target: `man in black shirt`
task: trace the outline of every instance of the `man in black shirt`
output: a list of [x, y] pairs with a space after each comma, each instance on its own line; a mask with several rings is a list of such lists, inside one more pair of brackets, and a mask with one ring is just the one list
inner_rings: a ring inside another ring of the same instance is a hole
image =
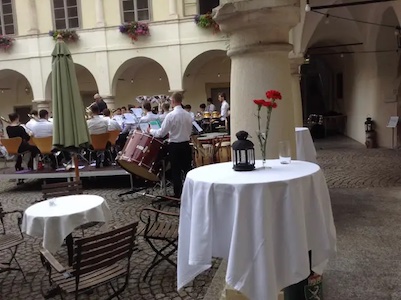
[[99, 109], [101, 115], [104, 112], [102, 111], [108, 108], [106, 103], [104, 101], [99, 94], [95, 94], [94, 97], [94, 99]]

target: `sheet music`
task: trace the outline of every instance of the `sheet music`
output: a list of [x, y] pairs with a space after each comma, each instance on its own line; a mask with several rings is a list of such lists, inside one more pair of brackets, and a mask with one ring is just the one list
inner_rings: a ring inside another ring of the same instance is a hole
[[123, 119], [124, 117], [124, 123], [127, 124], [134, 124], [138, 123], [138, 120], [134, 114], [129, 113], [125, 113]]
[[198, 132], [198, 133], [202, 133], [203, 131], [203, 130], [196, 121], [193, 121], [192, 123], [194, 127], [195, 127]]
[[149, 124], [151, 128], [152, 129], [156, 129], [156, 130], [161, 128], [160, 123], [158, 120], [152, 120], [154, 121], [150, 121]]
[[387, 125], [388, 128], [395, 128], [397, 126], [399, 119], [399, 117], [397, 116], [391, 116]]
[[122, 127], [123, 121], [123, 116], [121, 115], [116, 115], [112, 117], [114, 118], [113, 119]]
[[142, 108], [131, 108], [131, 111], [139, 120], [142, 116]]

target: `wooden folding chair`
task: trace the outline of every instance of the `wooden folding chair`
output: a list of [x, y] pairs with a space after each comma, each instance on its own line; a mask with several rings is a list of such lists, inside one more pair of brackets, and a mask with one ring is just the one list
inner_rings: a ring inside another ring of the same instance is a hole
[[[76, 300], [80, 294], [88, 292], [101, 285], [109, 284], [114, 293], [106, 299], [111, 299], [120, 295], [125, 289], [128, 283], [130, 272], [130, 261], [134, 248], [138, 221], [117, 229], [112, 230], [108, 232], [89, 237], [76, 240], [74, 244], [74, 251], [75, 255], [73, 264], [71, 268], [65, 268], [56, 260], [50, 252], [44, 249], [40, 249], [41, 260], [48, 273], [48, 279], [51, 286], [55, 285], [57, 288], [52, 292], [62, 295], [63, 293], [74, 294]], [[116, 284], [118, 289], [111, 284], [121, 277], [126, 277], [123, 286], [119, 288], [119, 283]], [[43, 290], [42, 291], [43, 296], [48, 297]]]
[[[14, 270], [21, 272], [26, 282], [25, 274], [22, 269], [15, 256], [17, 252], [19, 245], [24, 242], [24, 237], [21, 230], [21, 226], [22, 222], [23, 212], [18, 210], [10, 211], [7, 212], [3, 210], [2, 204], [0, 202], [0, 220], [2, 227], [2, 231], [0, 234], [0, 251], [8, 250], [11, 254], [11, 258], [8, 262], [0, 263], [0, 273], [6, 272]], [[7, 215], [11, 215], [13, 214], [17, 214], [17, 223], [19, 231], [19, 234], [7, 233], [5, 227], [4, 219]], [[18, 267], [11, 267], [11, 264], [14, 260]]]
[[170, 258], [178, 250], [178, 220], [174, 221], [168, 218], [164, 220], [159, 220], [159, 216], [179, 218], [179, 212], [168, 211], [173, 206], [171, 201], [179, 201], [178, 199], [167, 197], [163, 197], [162, 201], [157, 204], [159, 204], [158, 208], [150, 207], [143, 208], [140, 214], [140, 220], [143, 222], [144, 226], [140, 232], [139, 232], [155, 253], [155, 257], [144, 275], [143, 280], [145, 281], [151, 271], [162, 262], [166, 261], [175, 267], [177, 267], [176, 263]]
[[99, 134], [94, 134], [90, 135], [91, 139], [91, 144], [93, 148], [91, 152], [90, 153], [89, 161], [92, 162], [92, 153], [94, 152], [96, 153], [96, 157], [105, 153], [107, 149], [107, 147], [109, 140], [109, 132], [105, 132], [107, 133]]
[[[16, 137], [12, 138], [1, 138], [1, 143], [6, 149], [9, 155], [13, 155], [16, 157], [17, 157], [24, 154], [22, 153], [18, 153], [18, 150], [22, 142], [22, 138], [20, 137]], [[6, 167], [7, 160], [5, 160], [4, 168], [5, 167]]]

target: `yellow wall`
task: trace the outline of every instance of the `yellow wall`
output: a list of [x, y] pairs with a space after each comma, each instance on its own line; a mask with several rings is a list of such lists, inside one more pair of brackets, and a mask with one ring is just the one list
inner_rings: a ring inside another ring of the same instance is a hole
[[80, 19], [80, 28], [83, 29], [88, 29], [95, 28], [96, 26], [96, 15], [95, 0], [81, 0], [80, 3], [79, 7]]
[[121, 12], [120, 11], [121, 7], [120, 0], [106, 0], [108, 1], [103, 1], [104, 11], [106, 26], [117, 26], [121, 24], [122, 22]]
[[151, 15], [151, 20], [154, 21], [160, 21], [167, 20], [170, 18], [169, 11], [169, 1], [167, 0], [152, 0], [151, 3], [151, 8], [153, 11]]
[[[36, 1], [36, 5], [38, 21], [38, 25], [39, 33], [45, 33], [49, 32], [49, 30], [53, 29], [53, 16], [52, 9], [51, 0], [42, 0], [40, 1]], [[17, 11], [19, 16], [20, 15], [20, 11]], [[14, 1], [17, 2], [19, 1]]]

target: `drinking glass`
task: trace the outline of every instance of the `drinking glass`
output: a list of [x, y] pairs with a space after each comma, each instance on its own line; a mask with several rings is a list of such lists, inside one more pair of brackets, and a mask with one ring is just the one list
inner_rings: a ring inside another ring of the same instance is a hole
[[291, 148], [290, 143], [287, 139], [286, 141], [280, 141], [279, 144], [279, 159], [281, 164], [290, 164], [291, 162]]

